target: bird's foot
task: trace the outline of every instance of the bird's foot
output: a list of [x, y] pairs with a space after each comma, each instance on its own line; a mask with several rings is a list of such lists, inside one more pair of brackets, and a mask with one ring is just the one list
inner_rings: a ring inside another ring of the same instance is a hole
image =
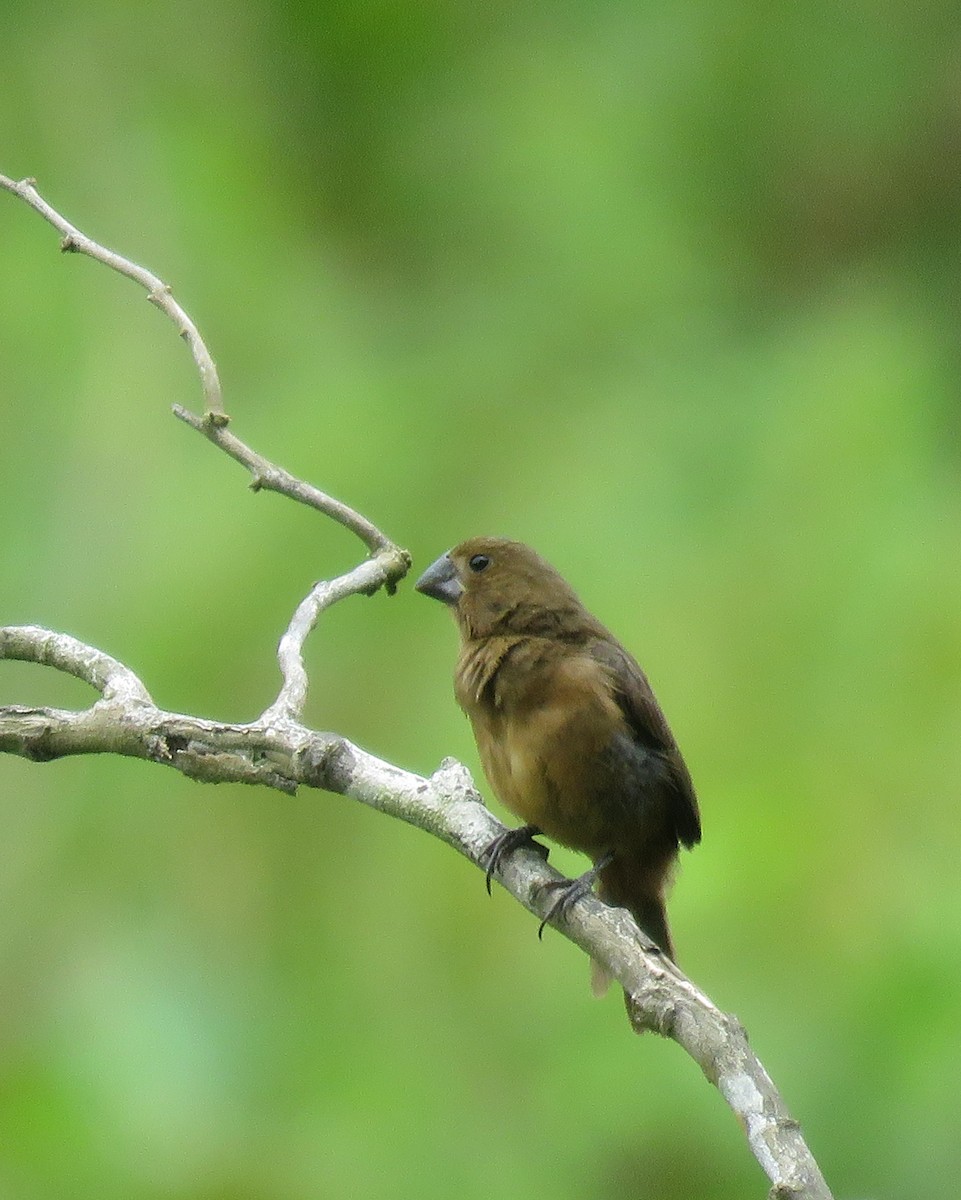
[[488, 858], [485, 876], [487, 893], [491, 895], [491, 881], [494, 874], [499, 868], [503, 858], [521, 846], [526, 846], [535, 850], [547, 860], [549, 853], [547, 848], [533, 839], [542, 831], [535, 825], [525, 825], [514, 829], [509, 829], [494, 839], [483, 851], [481, 859]]
[[556, 891], [558, 894], [549, 907], [538, 929], [538, 938], [542, 939], [544, 927], [557, 918], [566, 918], [573, 905], [579, 900], [591, 892], [599, 874], [613, 859], [613, 853], [609, 853], [597, 861], [591, 869], [575, 879], [553, 881], [543, 885], [545, 890]]

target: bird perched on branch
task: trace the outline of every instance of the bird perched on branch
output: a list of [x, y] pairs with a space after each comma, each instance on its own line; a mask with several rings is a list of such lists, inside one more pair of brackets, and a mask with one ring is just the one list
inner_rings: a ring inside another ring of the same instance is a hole
[[[560, 574], [528, 546], [504, 539], [475, 537], [436, 559], [418, 581], [415, 589], [450, 606], [460, 631], [460, 652], [454, 676], [456, 698], [471, 721], [483, 768], [498, 798], [525, 823], [494, 840], [488, 851], [488, 883], [505, 855], [540, 834], [590, 856], [595, 866], [580, 878], [561, 886], [544, 922], [563, 914], [597, 882], [602, 900], [629, 909], [642, 929], [671, 960], [675, 955], [665, 909], [665, 895], [681, 844], [691, 849], [701, 838], [699, 811], [690, 775], [646, 676], [631, 655], [584, 606]], [[595, 964], [595, 990], [602, 991], [608, 980]]]

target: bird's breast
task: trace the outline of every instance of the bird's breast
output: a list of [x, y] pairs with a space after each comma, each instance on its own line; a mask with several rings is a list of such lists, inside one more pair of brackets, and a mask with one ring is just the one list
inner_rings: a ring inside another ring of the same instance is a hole
[[605, 852], [605, 806], [597, 792], [603, 785], [603, 766], [612, 740], [623, 735], [624, 719], [612, 695], [611, 679], [605, 669], [588, 656], [573, 653], [565, 646], [562, 653], [547, 653], [542, 646], [523, 653], [516, 650], [503, 659], [481, 698], [464, 705], [472, 723], [484, 771], [500, 800], [524, 822], [535, 825], [557, 841], [592, 854]]

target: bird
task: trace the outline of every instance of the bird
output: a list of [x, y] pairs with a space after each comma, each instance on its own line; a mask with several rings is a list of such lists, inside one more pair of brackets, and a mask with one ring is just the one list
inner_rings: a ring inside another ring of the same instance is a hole
[[[415, 583], [415, 591], [442, 602], [452, 610], [461, 639], [454, 677], [455, 697], [471, 723], [482, 766], [496, 797], [524, 823], [500, 835], [486, 848], [487, 886], [507, 855], [523, 844], [547, 849], [534, 840], [538, 834], [589, 856], [593, 867], [578, 878], [561, 883], [539, 931], [596, 887], [601, 900], [629, 910], [641, 929], [667, 958], [677, 961], [664, 903], [681, 847], [692, 849], [701, 839], [700, 812], [691, 777], [646, 675], [631, 654], [585, 606], [562, 575], [528, 545], [504, 538], [475, 536], [438, 557]], [[595, 962], [591, 976], [595, 992], [602, 994], [611, 980]]]

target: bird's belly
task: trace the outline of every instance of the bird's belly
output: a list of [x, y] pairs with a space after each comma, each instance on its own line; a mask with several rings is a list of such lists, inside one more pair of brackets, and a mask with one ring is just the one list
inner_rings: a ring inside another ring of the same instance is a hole
[[490, 782], [501, 801], [525, 823], [542, 827], [550, 801], [546, 777], [538, 757], [525, 740], [522, 731], [509, 727], [496, 736], [485, 738], [481, 735], [478, 739], [483, 766]]
[[502, 802], [525, 823], [537, 826], [548, 836], [562, 844], [597, 857], [609, 850], [611, 813], [600, 790], [605, 791], [598, 762], [603, 758], [602, 736], [609, 737], [609, 729], [602, 735], [594, 721], [576, 717], [566, 705], [555, 709], [539, 708], [526, 719], [505, 720], [489, 737], [477, 737], [486, 774]]

